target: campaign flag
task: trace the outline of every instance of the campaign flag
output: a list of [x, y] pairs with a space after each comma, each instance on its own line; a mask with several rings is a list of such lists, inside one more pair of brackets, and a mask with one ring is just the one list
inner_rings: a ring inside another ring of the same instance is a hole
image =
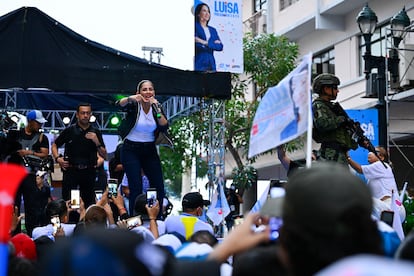
[[219, 225], [225, 218], [230, 212], [230, 208], [227, 201], [222, 184], [221, 185], [222, 181], [218, 181], [217, 187], [213, 195], [212, 200], [207, 212], [207, 215], [214, 224], [215, 225]]
[[267, 197], [269, 193], [270, 185], [270, 180], [269, 182], [264, 190], [262, 194], [253, 206], [250, 211], [250, 212], [254, 213], [259, 212], [262, 207], [265, 203], [267, 199]]
[[393, 227], [400, 239], [401, 240], [403, 240], [405, 236], [403, 231], [401, 218], [400, 217], [399, 208], [402, 204], [399, 200], [399, 198], [398, 193], [393, 190], [392, 192], [392, 196], [391, 205], [390, 204], [391, 209], [394, 213], [393, 222]]
[[0, 234], [0, 276], [7, 275], [9, 254], [9, 250], [10, 230], [12, 219], [12, 215], [14, 211], [14, 201], [17, 190], [21, 182], [27, 174], [26, 169], [22, 166], [12, 164], [0, 163]]
[[310, 88], [312, 55], [310, 54], [303, 57], [303, 61], [276, 86], [269, 88], [267, 92], [260, 102], [255, 115], [250, 133], [249, 158], [266, 151], [275, 148], [280, 145], [293, 140], [307, 131], [311, 112], [311, 93]]

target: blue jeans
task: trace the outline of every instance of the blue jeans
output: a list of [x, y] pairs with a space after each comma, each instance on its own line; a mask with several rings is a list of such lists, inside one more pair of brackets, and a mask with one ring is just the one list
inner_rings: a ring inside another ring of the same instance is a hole
[[[163, 199], [165, 195], [164, 184], [161, 163], [155, 144], [151, 142], [133, 142], [126, 139], [121, 149], [121, 163], [123, 164], [124, 170], [128, 179], [128, 185], [130, 190], [129, 203], [129, 215], [134, 215], [135, 198], [143, 192], [141, 170], [142, 168], [149, 181], [151, 188], [155, 188], [157, 191], [157, 199], [160, 205], [160, 209], [161, 211]], [[158, 216], [160, 218], [163, 212], [160, 212]]]

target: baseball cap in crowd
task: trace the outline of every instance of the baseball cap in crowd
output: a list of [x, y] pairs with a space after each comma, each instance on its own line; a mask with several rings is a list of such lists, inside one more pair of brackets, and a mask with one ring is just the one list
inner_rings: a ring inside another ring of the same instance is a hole
[[208, 255], [213, 251], [213, 247], [205, 243], [191, 242], [187, 242], [177, 249], [175, 253], [175, 257], [178, 259], [185, 260], [189, 260], [193, 261], [198, 260], [203, 260], [207, 259]]
[[37, 259], [36, 247], [35, 243], [28, 235], [23, 233], [19, 233], [12, 237], [10, 241], [14, 245], [15, 251], [15, 255], [18, 257], [25, 258], [33, 261]]
[[184, 195], [182, 202], [182, 207], [185, 208], [189, 208], [193, 209], [199, 207], [207, 206], [210, 205], [210, 201], [206, 200], [203, 199], [202, 195], [198, 192], [191, 192]]
[[152, 244], [158, 245], [163, 247], [170, 251], [170, 252], [174, 254], [177, 249], [181, 247], [184, 242], [186, 242], [185, 238], [177, 232], [172, 232], [174, 233], [170, 233], [162, 235], [153, 241]]
[[28, 121], [30, 121], [34, 120], [41, 124], [42, 124], [48, 121], [43, 117], [43, 116], [41, 111], [37, 110], [33, 110], [26, 114], [26, 116]]
[[36, 174], [36, 176], [38, 176], [42, 177], [48, 172], [44, 171], [37, 171]]

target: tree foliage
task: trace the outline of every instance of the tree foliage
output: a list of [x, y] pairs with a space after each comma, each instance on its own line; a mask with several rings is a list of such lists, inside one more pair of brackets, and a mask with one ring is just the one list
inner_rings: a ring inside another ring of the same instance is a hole
[[285, 36], [276, 36], [273, 34], [262, 34], [255, 37], [248, 33], [243, 40], [244, 62], [245, 73], [249, 75], [249, 81], [252, 81], [257, 84], [258, 90], [257, 97], [262, 97], [268, 88], [277, 85], [290, 71], [294, 69], [299, 49], [297, 44], [289, 41]]
[[[237, 167], [232, 169], [232, 176], [234, 181], [238, 187], [243, 189], [248, 188], [256, 182], [257, 178], [257, 171], [252, 165], [257, 158], [257, 156], [249, 160], [246, 159], [249, 147], [250, 131], [256, 110], [262, 97], [263, 97], [268, 88], [276, 85], [291, 71], [295, 68], [295, 63], [298, 53], [298, 45], [289, 41], [286, 37], [269, 34], [263, 34], [254, 37], [250, 34], [246, 34], [243, 42], [244, 60], [244, 68], [248, 78], [244, 79], [238, 78], [234, 79], [234, 92], [231, 100], [227, 104], [226, 122], [230, 123], [226, 126], [228, 131], [226, 147], [232, 155], [236, 162]], [[246, 101], [246, 95], [241, 91], [246, 92], [245, 87], [249, 84], [254, 84], [256, 88], [256, 92], [251, 101]], [[244, 120], [242, 125], [232, 123]], [[233, 151], [232, 147], [240, 149], [239, 151]], [[237, 109], [243, 105], [243, 109]], [[267, 154], [273, 151], [269, 151], [263, 154]], [[242, 160], [246, 160], [243, 164]]]
[[183, 116], [176, 120], [170, 125], [169, 132], [174, 143], [174, 149], [163, 147], [160, 148], [161, 163], [163, 168], [164, 179], [168, 179], [170, 184], [167, 188], [167, 190], [179, 198], [181, 191], [181, 176], [186, 170], [190, 169], [194, 160], [196, 161], [197, 177], [203, 177], [207, 174], [206, 167], [206, 161], [201, 158], [199, 154], [204, 150], [203, 146], [206, 144], [208, 125], [205, 124], [202, 112], [198, 111], [187, 116]]

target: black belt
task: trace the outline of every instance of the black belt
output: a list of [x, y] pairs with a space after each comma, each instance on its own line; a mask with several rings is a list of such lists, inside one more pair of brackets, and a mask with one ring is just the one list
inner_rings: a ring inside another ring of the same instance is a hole
[[94, 165], [80, 164], [70, 164], [69, 167], [70, 168], [81, 170], [90, 169], [94, 169], [95, 167]]
[[126, 144], [134, 146], [151, 146], [155, 145], [155, 142], [139, 142], [131, 141], [127, 139], [124, 142], [124, 144]]

